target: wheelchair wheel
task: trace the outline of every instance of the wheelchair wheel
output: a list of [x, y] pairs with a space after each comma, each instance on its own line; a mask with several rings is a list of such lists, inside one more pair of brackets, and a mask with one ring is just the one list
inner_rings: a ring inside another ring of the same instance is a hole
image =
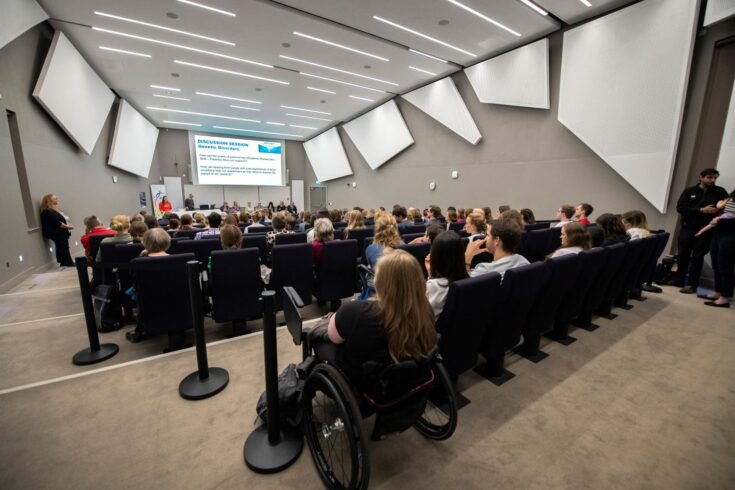
[[368, 486], [370, 469], [369, 456], [360, 410], [352, 392], [342, 374], [335, 368], [327, 364], [317, 364], [309, 375], [305, 382], [303, 393], [304, 412], [304, 430], [309, 448], [320, 476], [329, 489], [362, 489]]
[[416, 429], [427, 438], [435, 440], [446, 440], [455, 432], [458, 416], [458, 410], [453, 383], [442, 364], [437, 362], [432, 367], [435, 379], [430, 395], [423, 413], [417, 420], [415, 424]]

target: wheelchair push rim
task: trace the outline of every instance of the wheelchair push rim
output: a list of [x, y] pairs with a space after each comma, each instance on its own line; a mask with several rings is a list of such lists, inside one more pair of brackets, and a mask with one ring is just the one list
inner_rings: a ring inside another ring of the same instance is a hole
[[458, 410], [454, 386], [447, 372], [441, 363], [437, 362], [432, 367], [435, 379], [423, 413], [417, 420], [414, 426], [423, 436], [435, 440], [446, 440], [453, 434], [456, 428], [458, 416]]

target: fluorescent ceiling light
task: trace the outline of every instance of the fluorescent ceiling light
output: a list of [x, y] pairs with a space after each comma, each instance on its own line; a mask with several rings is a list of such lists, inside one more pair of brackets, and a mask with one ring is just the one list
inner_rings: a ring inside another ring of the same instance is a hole
[[167, 95], [153, 94], [154, 97], [164, 98], [168, 99], [186, 101], [190, 101], [190, 99], [182, 97], [168, 96]]
[[345, 70], [301, 59], [291, 57], [284, 55], [280, 55], [280, 59], [281, 58], [314, 66], [338, 72], [383, 83], [395, 86], [398, 86], [399, 84], [392, 82], [373, 77], [368, 76]]
[[259, 111], [262, 109], [256, 108], [247, 107], [236, 105], [230, 105], [231, 108], [254, 111]]
[[180, 92], [181, 90], [182, 89], [164, 86], [156, 85], [151, 84], [150, 87], [152, 88], [166, 90], [177, 92]]
[[164, 108], [150, 106], [145, 107], [150, 110], [169, 112], [185, 114], [204, 116], [208, 117], [249, 122], [259, 123], [262, 121], [228, 116], [204, 113]]
[[336, 94], [336, 92], [334, 91], [324, 89], [308, 86], [306, 88], [314, 91], [332, 94]]
[[246, 99], [239, 98], [235, 97], [216, 94], [204, 92], [196, 91], [195, 94], [199, 95], [211, 97], [237, 101], [241, 102], [259, 104], [263, 102]]
[[410, 69], [427, 74], [434, 76], [438, 75], [437, 74], [423, 69], [412, 66], [409, 66]]
[[330, 78], [312, 74], [304, 72], [299, 72], [299, 74], [309, 77], [316, 78], [337, 83], [351, 86], [363, 89], [380, 93], [388, 93], [382, 90], [372, 88], [365, 86], [340, 80]]
[[378, 16], [373, 16], [374, 19], [385, 23], [428, 40], [432, 41], [444, 46], [455, 50], [463, 53], [474, 58], [478, 55], [462, 49], [440, 40], [393, 22]]
[[284, 126], [287, 124], [279, 122], [275, 122], [267, 121], [266, 124], [271, 125], [280, 126]]
[[590, 7], [592, 6], [590, 2], [586, 0], [580, 0], [586, 7]]
[[203, 125], [195, 123], [180, 122], [178, 121], [164, 120], [163, 122], [165, 123], [183, 125], [200, 127]]
[[448, 63], [448, 61], [429, 54], [423, 52], [409, 47], [409, 51], [416, 54], [444, 63]]
[[141, 36], [121, 32], [98, 27], [92, 27], [92, 29], [97, 31], [120, 36], [130, 38], [181, 49], [189, 51], [235, 61], [270, 68], [274, 67], [271, 65], [215, 52], [200, 49], [192, 47]]
[[93, 12], [100, 16], [114, 19], [145, 26], [167, 31], [189, 36], [207, 40], [232, 46], [235, 46], [235, 43], [197, 34], [196, 34], [159, 25], [145, 22], [133, 19], [97, 11]]
[[391, 61], [386, 58], [379, 56], [363, 51], [352, 48], [336, 43], [329, 41], [305, 34], [298, 32], [294, 31], [293, 34], [298, 36], [312, 40], [343, 49], [360, 54], [387, 62]]
[[295, 128], [299, 128], [304, 129], [315, 130], [319, 128], [307, 126], [297, 125], [290, 124], [289, 126]]
[[548, 12], [540, 7], [536, 4], [533, 2], [529, 0], [520, 0], [521, 2], [529, 7], [538, 13], [543, 16], [547, 16]]
[[521, 34], [493, 19], [463, 4], [456, 0], [446, 0], [451, 3], [471, 13], [494, 25], [516, 36], [520, 37]]
[[291, 137], [302, 138], [302, 135], [298, 135], [282, 133], [277, 132], [261, 131], [254, 130], [241, 128], [227, 127], [217, 126], [213, 126], [213, 128], [220, 129], [237, 131], [254, 133], [263, 134], [267, 134], [285, 136]]
[[182, 3], [198, 7], [204, 9], [212, 11], [229, 16], [234, 17], [237, 15], [231, 12], [199, 3], [188, 0], [177, 0]]
[[370, 99], [368, 98], [351, 95], [348, 96], [351, 98], [366, 101], [370, 102], [374, 102], [374, 99]]
[[138, 52], [131, 51], [103, 46], [99, 46], [99, 49], [107, 51], [115, 52], [119, 53], [132, 55], [142, 57], [149, 58], [153, 57], [151, 55]]
[[286, 109], [296, 110], [313, 113], [327, 115], [331, 115], [331, 113], [329, 112], [320, 111], [309, 109], [300, 108], [291, 106], [282, 105], [279, 107]]
[[267, 78], [240, 72], [219, 68], [178, 60], [174, 60], [174, 63], [182, 65], [204, 69], [249, 78], [261, 80], [284, 85], [290, 85], [290, 83], [286, 81], [279, 80]]
[[329, 122], [333, 122], [333, 120], [329, 119], [311, 116], [309, 116], [298, 114], [287, 113], [284, 115], [288, 116], [302, 118], [314, 120], [324, 121]]

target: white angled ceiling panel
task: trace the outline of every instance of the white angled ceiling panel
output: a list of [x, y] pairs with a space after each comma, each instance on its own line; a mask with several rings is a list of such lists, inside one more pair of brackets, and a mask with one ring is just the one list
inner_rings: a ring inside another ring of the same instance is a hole
[[568, 31], [564, 35], [558, 119], [659, 210], [665, 212], [676, 152], [688, 77], [699, 2], [691, 1], [646, 0]]
[[710, 25], [735, 15], [735, 0], [708, 0], [703, 25], [706, 26]]
[[600, 15], [608, 11], [634, 2], [636, 0], [591, 0], [584, 3], [580, 0], [534, 0], [536, 3], [566, 23], [572, 25], [585, 19]]
[[1, 48], [33, 26], [49, 18], [45, 11], [41, 8], [35, 0], [4, 0], [2, 3], [3, 17], [0, 23], [0, 48]]
[[376, 169], [406, 148], [415, 143], [395, 102], [392, 100], [342, 126], [358, 150], [372, 169]]
[[306, 154], [318, 180], [324, 182], [341, 177], [349, 175], [353, 173], [340, 138], [336, 128], [333, 128], [310, 140], [303, 143]]
[[121, 100], [118, 112], [115, 130], [108, 164], [148, 179], [159, 131], [159, 130], [125, 100]]
[[476, 94], [481, 102], [534, 108], [549, 109], [549, 56], [548, 39], [541, 40], [478, 64], [464, 70]]
[[735, 189], [735, 84], [734, 84], [729, 106], [724, 132], [717, 163], [717, 168], [721, 175], [717, 183], [729, 192]]
[[420, 109], [424, 112], [464, 138], [472, 144], [478, 144], [482, 136], [458, 91], [453, 81], [449, 76], [438, 81], [416, 90], [402, 96], [406, 100]]

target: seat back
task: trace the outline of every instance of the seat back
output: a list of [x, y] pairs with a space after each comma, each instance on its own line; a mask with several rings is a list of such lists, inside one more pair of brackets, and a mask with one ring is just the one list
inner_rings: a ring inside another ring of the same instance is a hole
[[174, 235], [174, 238], [194, 238], [194, 237], [200, 230], [177, 230]]
[[635, 262], [632, 266], [623, 284], [621, 294], [627, 294], [633, 289], [639, 287], [642, 282], [642, 274], [654, 253], [658, 240], [654, 235], [652, 235], [641, 240], [641, 249]]
[[313, 272], [312, 244], [304, 243], [302, 244], [274, 245], [271, 255], [272, 270], [269, 283], [267, 288], [276, 292], [276, 298], [274, 304], [277, 310], [281, 309], [283, 302], [283, 288], [287, 286], [293, 287], [299, 295], [305, 305], [312, 304]]
[[130, 264], [134, 279], [138, 308], [138, 320], [143, 326], [145, 332], [150, 335], [177, 333], [193, 328], [186, 262], [196, 259], [193, 253], [182, 254], [156, 257], [141, 257], [133, 259]]
[[[571, 286], [569, 292], [562, 298], [557, 310], [555, 317], [558, 322], [563, 323], [567, 323], [579, 316], [583, 305], [592, 285], [598, 278], [605, 264], [609, 251], [605, 248], [598, 247], [590, 250], [584, 251], [577, 255], [579, 259], [579, 269], [575, 280]], [[564, 258], [563, 256], [553, 260]]]
[[431, 249], [431, 243], [423, 242], [424, 243], [408, 244], [400, 244], [395, 248], [403, 250], [409, 253], [416, 258], [421, 268], [425, 278], [429, 276], [425, 266], [425, 260]]
[[529, 239], [530, 235], [529, 232], [523, 231], [521, 234], [520, 240], [515, 252], [520, 255], [521, 255], [531, 262], [533, 261], [529, 258], [532, 251], [529, 248]]
[[357, 250], [360, 251], [364, 250], [365, 246], [365, 242], [366, 238], [374, 236], [374, 228], [370, 227], [371, 228], [356, 229], [350, 230], [349, 235], [349, 239], [357, 241]]
[[629, 273], [631, 272], [632, 267], [636, 265], [645, 244], [642, 240], [631, 240], [625, 244], [625, 253], [624, 258], [615, 272], [609, 284], [604, 297], [604, 302], [610, 302], [620, 294], [622, 290]]
[[335, 240], [339, 240], [344, 239], [344, 234], [345, 230], [343, 229], [334, 229], [333, 233], [333, 237]]
[[319, 287], [318, 296], [321, 300], [327, 300], [332, 301], [351, 296], [355, 293], [357, 282], [356, 272], [358, 253], [358, 241], [353, 239], [346, 240], [334, 240], [325, 243], [319, 269], [317, 275]]
[[603, 266], [594, 281], [589, 285], [588, 292], [584, 300], [580, 313], [585, 314], [594, 311], [602, 302], [608, 287], [616, 272], [621, 266], [627, 252], [626, 243], [616, 243], [605, 248], [608, 250]]
[[178, 250], [178, 244], [182, 241], [186, 240], [190, 240], [190, 238], [186, 237], [172, 237], [171, 240], [170, 245], [168, 251], [169, 254], [174, 254], [179, 253]]
[[662, 233], [658, 233], [651, 235], [654, 237], [655, 241], [651, 255], [648, 259], [648, 263], [645, 263], [641, 271], [641, 276], [638, 284], [642, 284], [653, 280], [653, 278], [658, 260], [665, 249], [670, 235], [667, 231]]
[[91, 235], [89, 238], [90, 255], [93, 259], [97, 257], [97, 254], [100, 246], [100, 242], [104, 239], [115, 235]]
[[448, 230], [451, 231], [459, 232], [463, 230], [465, 225], [465, 223], [451, 222], [448, 225]]
[[260, 299], [262, 288], [259, 251], [255, 248], [232, 250], [215, 250], [211, 252], [211, 269], [209, 274], [213, 307], [212, 316], [216, 322], [245, 321], [249, 317], [261, 313], [262, 305]]
[[267, 256], [267, 251], [266, 238], [265, 234], [257, 234], [253, 235], [249, 234], [244, 234], [242, 243], [241, 248], [257, 248], [259, 252], [261, 263], [265, 263]]
[[300, 233], [287, 233], [276, 235], [275, 240], [276, 245], [288, 244], [301, 243], [306, 243], [307, 239], [306, 233]]
[[550, 224], [547, 222], [536, 222], [538, 223], [530, 224], [526, 224], [524, 228], [526, 230], [524, 231], [529, 231], [540, 230], [549, 228]]
[[291, 335], [295, 345], [300, 345], [302, 341], [303, 321], [299, 309], [303, 308], [304, 304], [299, 295], [293, 287], [288, 286], [283, 288], [283, 301], [282, 305], [284, 313], [284, 317], [288, 331]]
[[407, 244], [414, 240], [415, 239], [421, 237], [425, 235], [425, 233], [416, 233], [412, 234], [403, 234], [401, 235], [401, 239]]
[[255, 233], [266, 233], [274, 230], [272, 226], [257, 225], [253, 225], [249, 227], [248, 228], [247, 232], [248, 234]]
[[546, 278], [536, 299], [527, 316], [523, 330], [524, 337], [534, 336], [543, 334], [553, 329], [557, 311], [567, 294], [576, 294], [571, 290], [576, 283], [582, 261], [581, 256], [574, 254], [570, 254], [548, 260]]
[[543, 261], [551, 250], [554, 250], [559, 247], [560, 242], [553, 244], [551, 243], [554, 238], [554, 235], [550, 228], [546, 227], [545, 229], [536, 229], [531, 231], [527, 231], [527, 241], [525, 247], [525, 252], [524, 257], [530, 262]]
[[401, 235], [410, 234], [414, 234], [419, 233], [424, 234], [426, 229], [426, 225], [422, 224], [416, 224], [412, 225], [407, 225], [399, 228], [399, 232]]
[[143, 245], [139, 243], [129, 243], [109, 242], [100, 245], [102, 262], [101, 263], [102, 267], [106, 269], [119, 268], [129, 269], [131, 260], [140, 256], [140, 254], [144, 249]]
[[498, 303], [501, 281], [501, 277], [497, 272], [490, 273], [456, 281], [450, 284], [444, 308], [436, 323], [437, 332], [441, 334], [440, 349], [444, 365], [451, 376], [455, 377], [474, 367], [489, 320], [495, 314]]
[[221, 250], [221, 244], [218, 236], [217, 239], [184, 240], [177, 242], [175, 254], [186, 254], [193, 253], [198, 261], [206, 267], [208, 263], [211, 252], [215, 250]]

